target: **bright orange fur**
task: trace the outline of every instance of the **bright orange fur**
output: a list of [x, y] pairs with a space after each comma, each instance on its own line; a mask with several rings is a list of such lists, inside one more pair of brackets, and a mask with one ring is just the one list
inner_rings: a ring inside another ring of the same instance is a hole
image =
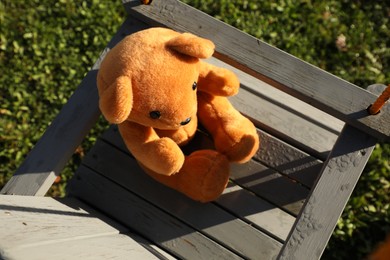
[[[152, 28], [135, 33], [125, 38], [107, 54], [101, 65], [98, 75], [99, 105], [103, 114], [108, 121], [119, 125], [120, 132], [128, 148], [148, 174], [160, 182], [183, 193], [195, 200], [204, 202], [215, 200], [223, 191], [227, 184], [229, 175], [229, 162], [247, 162], [259, 148], [259, 139], [254, 126], [250, 121], [235, 110], [226, 97], [236, 94], [239, 88], [239, 81], [231, 71], [208, 64], [200, 60], [211, 56], [214, 51], [214, 44], [210, 41], [188, 33], [179, 33], [165, 28]], [[195, 134], [199, 120], [212, 135], [216, 146], [216, 150], [198, 150], [186, 157], [179, 146], [188, 143]]]

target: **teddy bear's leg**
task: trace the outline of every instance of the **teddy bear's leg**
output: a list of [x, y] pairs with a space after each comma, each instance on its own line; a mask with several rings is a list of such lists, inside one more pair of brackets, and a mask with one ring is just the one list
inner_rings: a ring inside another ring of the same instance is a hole
[[185, 158], [185, 161], [183, 166], [179, 172], [171, 176], [167, 176], [156, 173], [141, 165], [150, 176], [159, 182], [184, 194], [194, 200], [202, 202], [208, 202], [217, 199], [222, 193], [228, 183], [229, 175], [229, 162], [227, 158], [219, 152], [212, 150], [200, 150], [194, 152]]
[[203, 125], [211, 134], [213, 136], [215, 145], [217, 150], [228, 157], [229, 161], [232, 161], [242, 163], [247, 162], [255, 153], [259, 147], [259, 137], [255, 127], [252, 122], [235, 109], [226, 97], [217, 96], [213, 96], [204, 92], [198, 92], [198, 115], [200, 121]]

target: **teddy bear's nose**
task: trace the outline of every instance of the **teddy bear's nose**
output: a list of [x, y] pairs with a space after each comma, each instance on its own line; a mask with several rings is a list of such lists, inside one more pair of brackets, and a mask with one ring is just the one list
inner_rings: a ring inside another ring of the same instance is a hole
[[183, 126], [187, 124], [191, 121], [191, 117], [188, 118], [179, 124], [181, 124]]

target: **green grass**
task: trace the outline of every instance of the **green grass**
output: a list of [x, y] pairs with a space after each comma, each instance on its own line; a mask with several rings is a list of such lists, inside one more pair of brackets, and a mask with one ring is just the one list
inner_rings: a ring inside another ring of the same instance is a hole
[[[11, 176], [85, 75], [125, 17], [120, 1], [44, 0], [2, 0], [0, 6], [0, 189]], [[386, 1], [337, 1], [283, 0], [275, 1], [223, 0], [219, 1], [203, 0], [185, 0], [190, 4], [216, 17], [296, 56], [362, 87], [375, 83], [390, 83], [390, 3]], [[334, 232], [323, 259], [361, 259], [371, 251], [390, 231], [390, 165], [390, 143], [378, 144]], [[49, 193], [54, 196], [62, 196], [67, 181], [83, 156], [99, 134], [107, 125], [101, 120], [77, 150], [71, 161], [61, 174], [61, 182], [53, 186]]]
[[[7, 0], [0, 2], [0, 70], [2, 74], [0, 80], [0, 188], [15, 170], [32, 147], [76, 88], [119, 26], [124, 19], [125, 14], [120, 1], [52, 1], [48, 0], [42, 1]], [[88, 148], [96, 138], [95, 132], [101, 130], [105, 125], [101, 123], [88, 137], [73, 156], [72, 160], [61, 175], [61, 184], [65, 184], [83, 154], [83, 150]], [[51, 191], [52, 195], [63, 195], [64, 185], [55, 185]]]

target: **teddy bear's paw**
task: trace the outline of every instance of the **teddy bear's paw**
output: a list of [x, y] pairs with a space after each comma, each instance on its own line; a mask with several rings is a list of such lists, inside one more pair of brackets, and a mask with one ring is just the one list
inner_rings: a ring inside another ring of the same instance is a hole
[[225, 154], [230, 162], [244, 163], [250, 160], [259, 148], [259, 137], [254, 126], [251, 122], [250, 125], [242, 124], [242, 127], [226, 127], [215, 136], [215, 141], [216, 149], [223, 154]]
[[237, 77], [233, 72], [224, 68], [215, 67], [208, 64], [203, 67], [208, 67], [207, 76], [199, 78], [199, 90], [208, 93], [212, 95], [221, 96], [232, 96], [238, 93], [240, 85], [239, 79]]
[[222, 147], [218, 149], [220, 151], [228, 157], [229, 161], [240, 163], [244, 163], [250, 160], [259, 148], [259, 139], [257, 135], [253, 135], [245, 134], [237, 141], [232, 144], [228, 145], [229, 144], [223, 144], [219, 146], [223, 146]]
[[185, 160], [184, 154], [175, 142], [168, 138], [162, 138], [148, 143], [143, 147], [146, 153], [144, 153], [142, 158], [137, 158], [147, 167], [159, 174], [168, 176], [179, 172], [183, 165]]
[[232, 71], [225, 69], [224, 73], [226, 94], [227, 96], [231, 96], [237, 94], [239, 89], [240, 85], [239, 79], [237, 77]]
[[229, 162], [225, 155], [213, 150], [200, 150], [192, 153], [191, 155], [187, 156], [183, 167], [178, 174], [180, 176], [180, 180], [178, 183], [178, 190], [194, 200], [202, 202], [207, 202], [212, 201], [218, 198], [226, 187], [229, 177]]

